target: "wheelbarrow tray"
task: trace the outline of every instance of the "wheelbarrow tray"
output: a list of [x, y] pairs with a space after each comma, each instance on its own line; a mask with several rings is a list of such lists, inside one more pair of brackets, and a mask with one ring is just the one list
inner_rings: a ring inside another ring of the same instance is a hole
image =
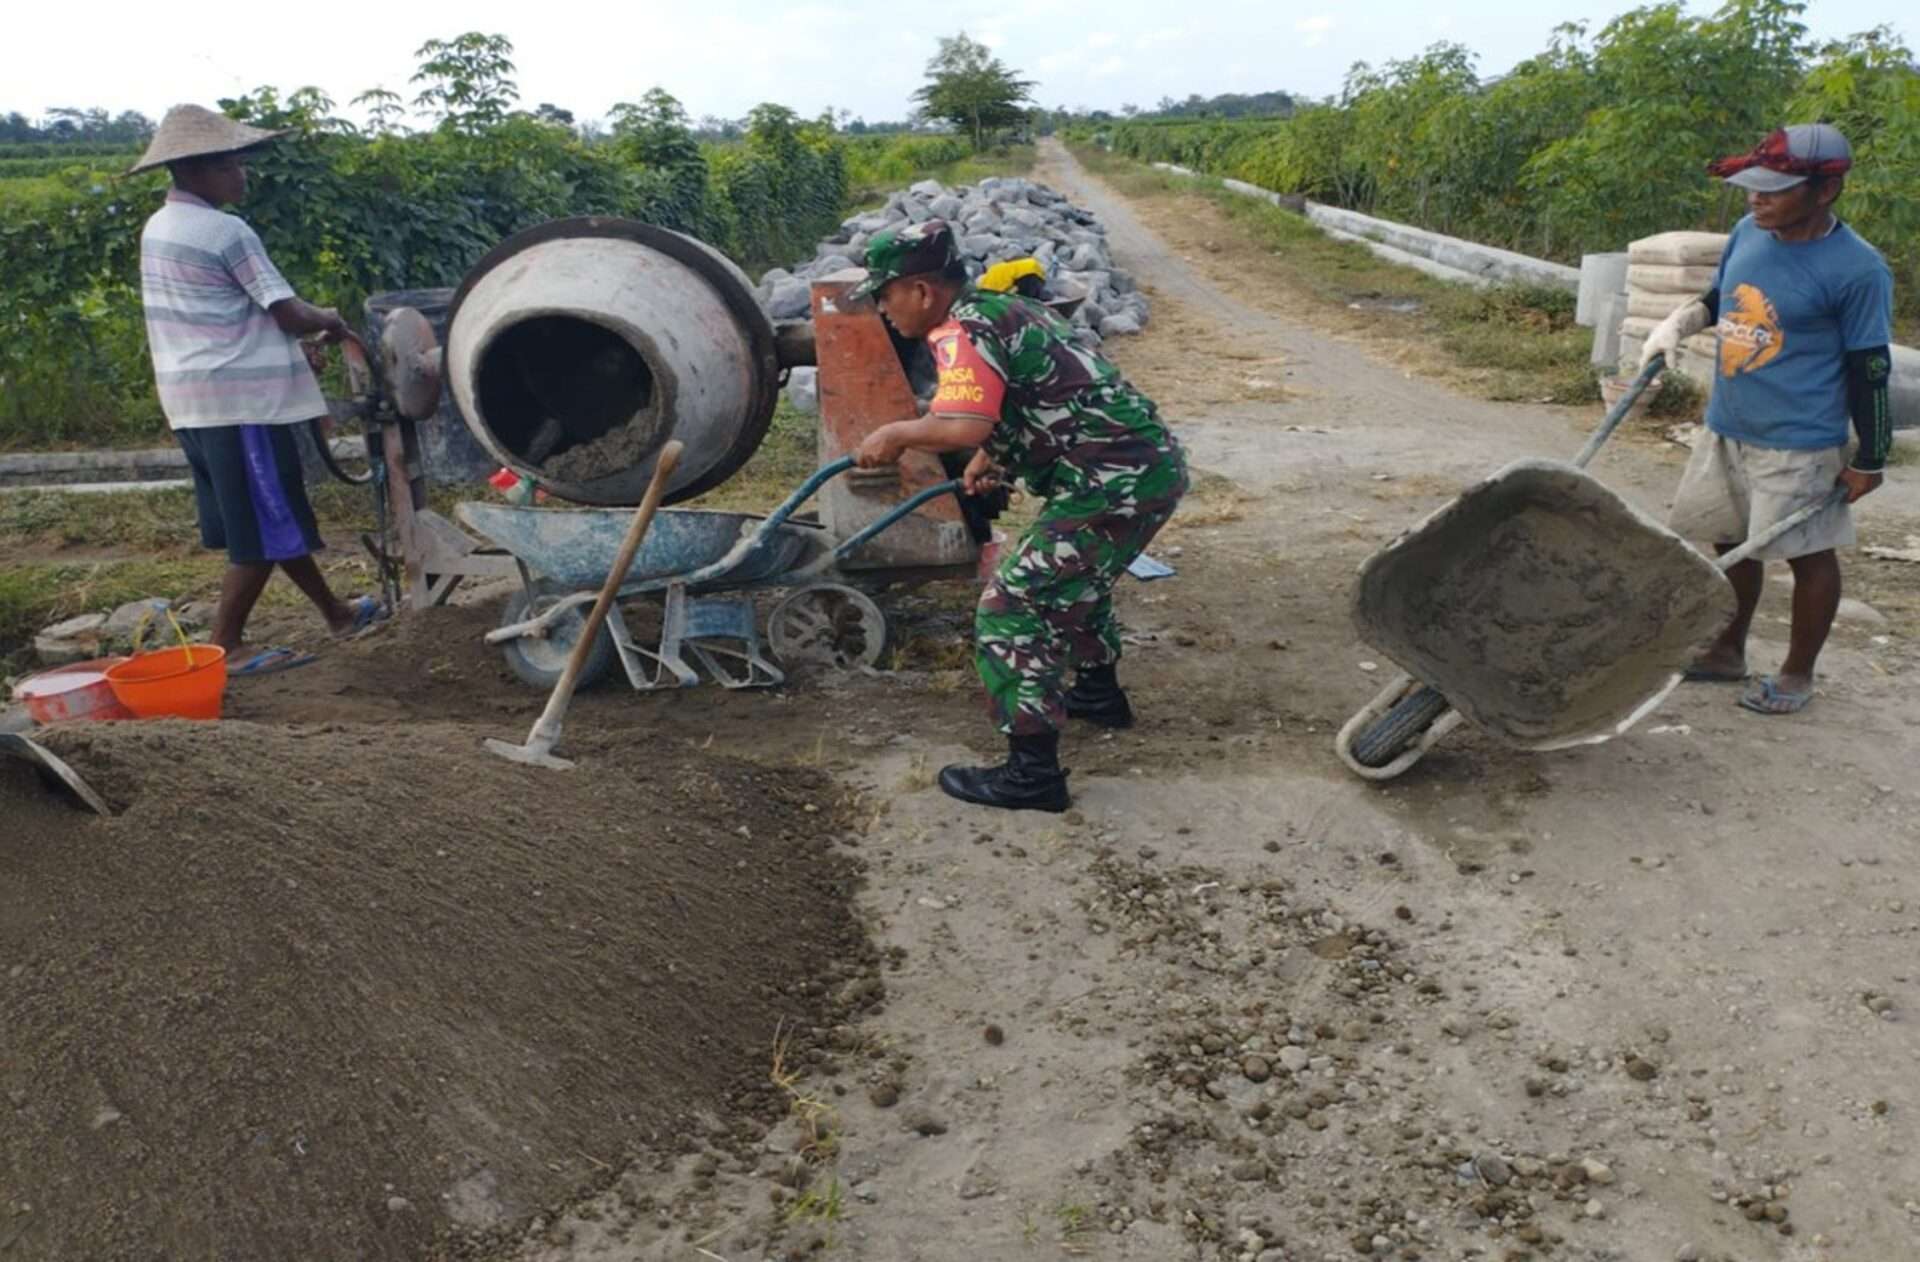
[[[547, 508], [469, 501], [458, 504], [457, 513], [463, 523], [525, 563], [531, 570], [568, 590], [594, 590], [605, 582], [634, 514], [632, 508]], [[657, 514], [621, 590], [628, 593], [657, 586], [719, 561], [765, 519], [755, 514], [693, 509], [661, 509]], [[712, 578], [710, 586], [731, 588], [752, 585], [790, 571], [808, 555], [823, 547], [823, 531], [786, 521], [769, 534], [759, 547], [748, 551], [735, 566]]]
[[1713, 563], [1675, 534], [1570, 464], [1531, 458], [1513, 463], [1470, 489], [1364, 563], [1351, 612], [1360, 635], [1412, 675], [1437, 689], [1467, 718], [1515, 747], [1542, 750], [1603, 741], [1626, 731], [1671, 691], [1698, 645], [1726, 624], [1736, 605], [1731, 586]]

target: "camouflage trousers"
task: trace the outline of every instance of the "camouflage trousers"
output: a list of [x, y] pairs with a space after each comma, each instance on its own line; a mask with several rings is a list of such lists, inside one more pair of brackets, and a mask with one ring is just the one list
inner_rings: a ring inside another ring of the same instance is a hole
[[1051, 500], [1000, 563], [980, 598], [975, 619], [976, 665], [986, 689], [989, 708], [1000, 730], [1010, 735], [1033, 735], [1063, 728], [1067, 670], [1109, 665], [1120, 659], [1121, 644], [1112, 601], [1113, 587], [1174, 512], [1188, 484], [1183, 461], [1177, 450], [1155, 478], [1142, 478], [1150, 492], [1113, 497], [1087, 492]]

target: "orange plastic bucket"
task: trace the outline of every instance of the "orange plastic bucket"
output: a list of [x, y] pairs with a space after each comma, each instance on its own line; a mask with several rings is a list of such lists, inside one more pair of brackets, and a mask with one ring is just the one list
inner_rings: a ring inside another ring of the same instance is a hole
[[207, 720], [220, 719], [227, 677], [226, 650], [213, 645], [187, 645], [139, 654], [106, 669], [106, 677], [120, 703], [137, 718], [172, 717]]
[[119, 702], [137, 718], [173, 717], [206, 720], [219, 720], [227, 677], [226, 650], [214, 645], [193, 645], [164, 603], [156, 603], [156, 610], [165, 610], [180, 644], [172, 648], [147, 653], [140, 650], [152, 613], [143, 618], [134, 636], [134, 656], [107, 668], [105, 676]]

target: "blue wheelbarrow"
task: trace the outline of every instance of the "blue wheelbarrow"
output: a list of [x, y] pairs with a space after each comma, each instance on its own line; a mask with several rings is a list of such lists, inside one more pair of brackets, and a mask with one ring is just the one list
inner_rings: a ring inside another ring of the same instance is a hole
[[[618, 662], [637, 691], [698, 685], [701, 670], [726, 688], [766, 687], [784, 681], [784, 666], [810, 661], [846, 669], [873, 669], [886, 643], [886, 618], [871, 598], [847, 582], [839, 567], [871, 540], [931, 500], [959, 491], [958, 478], [921, 490], [841, 542], [817, 524], [792, 520], [794, 512], [828, 482], [853, 467], [853, 459], [844, 457], [816, 471], [768, 516], [691, 508], [660, 510], [619, 594], [619, 601], [652, 598], [660, 603], [660, 632], [651, 646], [640, 643], [616, 601], [582, 669], [579, 687], [598, 681]], [[545, 508], [465, 501], [456, 509], [461, 522], [514, 557], [523, 583], [485, 642], [499, 647], [514, 675], [545, 690], [558, 681], [633, 517], [625, 508]], [[769, 611], [765, 641], [758, 633], [755, 590], [791, 588]]]

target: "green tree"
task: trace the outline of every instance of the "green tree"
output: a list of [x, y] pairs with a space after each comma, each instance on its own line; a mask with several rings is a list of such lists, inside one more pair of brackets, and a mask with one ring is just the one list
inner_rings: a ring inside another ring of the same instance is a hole
[[1021, 79], [986, 47], [963, 33], [940, 39], [938, 51], [926, 66], [927, 83], [913, 94], [925, 116], [944, 120], [969, 133], [976, 149], [983, 148], [990, 133], [1019, 125], [1028, 117], [1023, 104], [1031, 100], [1032, 80]]
[[402, 132], [406, 111], [404, 100], [399, 94], [383, 87], [375, 87], [362, 92], [353, 98], [352, 105], [366, 109], [369, 118], [368, 131], [377, 137]]
[[1705, 221], [1723, 230], [1738, 207], [1738, 200], [1706, 178], [1703, 166], [1714, 157], [1748, 148], [1780, 120], [1801, 70], [1804, 4], [1775, 0], [1734, 0], [1709, 17], [1692, 17], [1677, 1], [1633, 10], [1613, 20], [1599, 33], [1592, 59], [1596, 102], [1576, 131], [1543, 147], [1527, 164], [1522, 185], [1554, 223], [1569, 252], [1618, 249], [1639, 236]]
[[708, 201], [709, 171], [697, 140], [692, 136], [686, 111], [676, 98], [658, 86], [645, 93], [639, 103], [621, 102], [611, 110], [613, 148], [618, 157], [640, 169], [643, 178], [649, 182], [650, 201], [657, 209], [657, 222], [705, 236], [717, 235], [718, 226]]
[[1854, 165], [1848, 176], [1840, 213], [1885, 254], [1896, 275], [1896, 295], [1910, 309], [1920, 288], [1920, 140], [1920, 71], [1911, 52], [1888, 27], [1881, 27], [1822, 47], [1788, 106], [1787, 119], [1793, 122], [1828, 121], [1839, 128], [1853, 146]]
[[474, 134], [504, 120], [518, 96], [511, 40], [503, 35], [468, 32], [449, 41], [429, 40], [415, 53], [422, 62], [410, 81], [423, 86], [415, 98], [416, 107], [437, 116], [443, 128]]

